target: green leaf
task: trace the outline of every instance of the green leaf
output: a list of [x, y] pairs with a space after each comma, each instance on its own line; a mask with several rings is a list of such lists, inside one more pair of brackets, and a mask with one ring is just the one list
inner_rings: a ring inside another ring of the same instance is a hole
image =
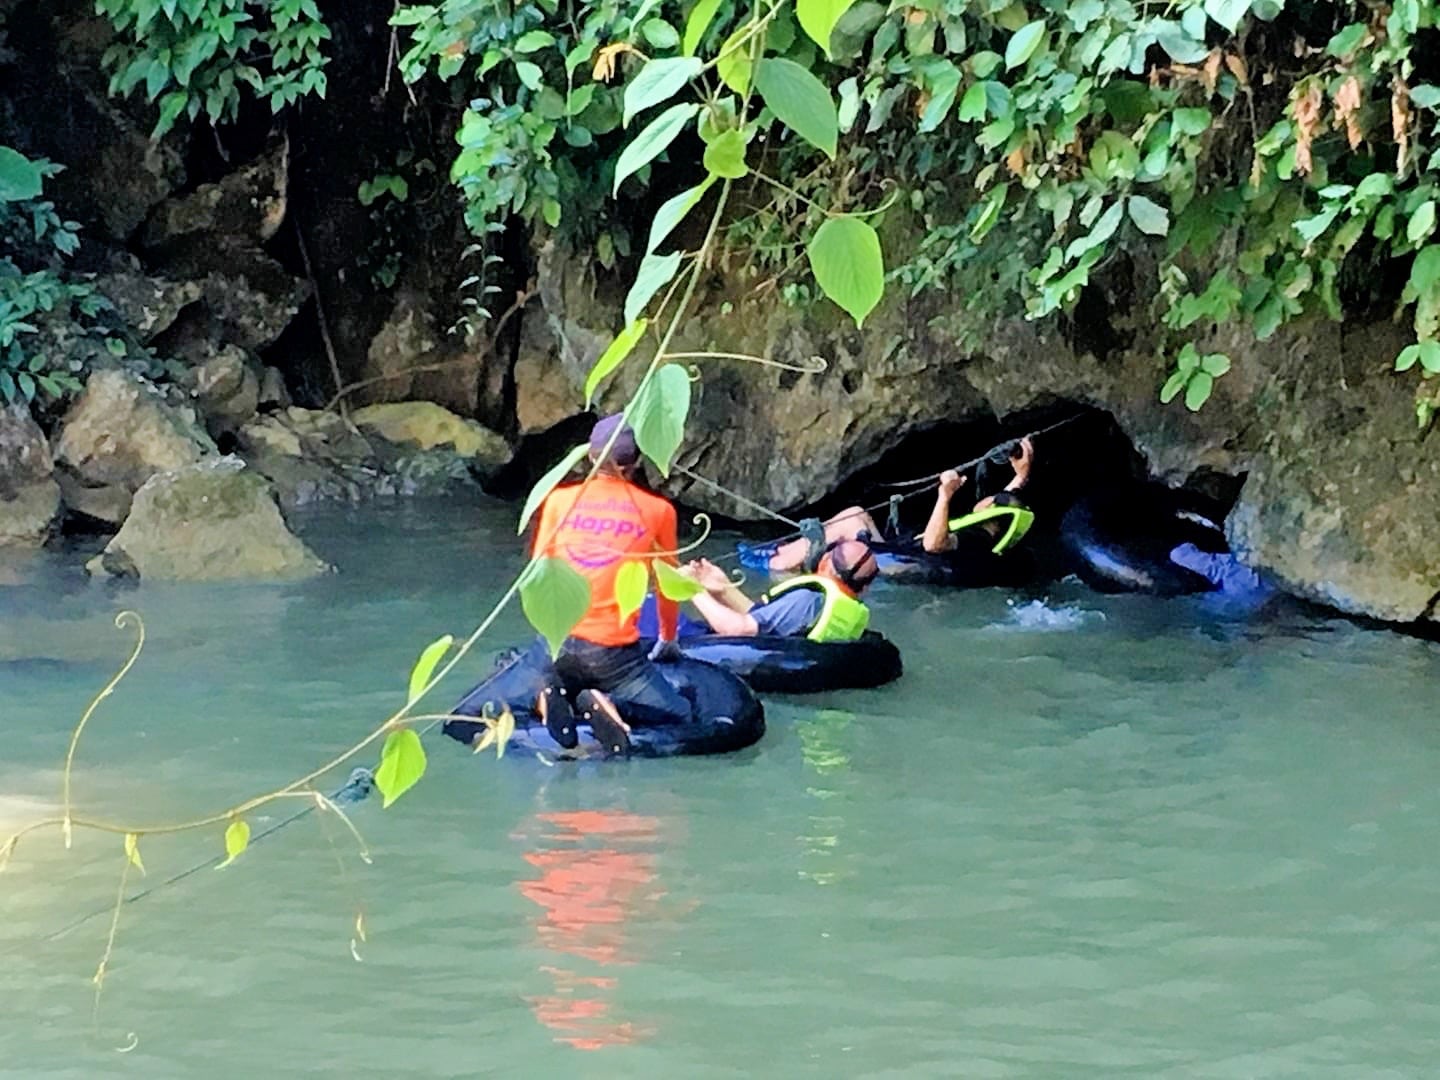
[[623, 150], [616, 164], [612, 194], [617, 194], [622, 182], [659, 156], [675, 139], [691, 119], [699, 113], [701, 106], [697, 103], [674, 105], [664, 111], [643, 129]]
[[225, 860], [218, 865], [215, 869], [223, 869], [228, 866], [241, 854], [248, 848], [251, 836], [250, 826], [244, 819], [235, 819], [226, 829], [223, 840], [226, 854]]
[[418, 700], [428, 684], [437, 665], [454, 642], [453, 635], [446, 634], [429, 644], [422, 652], [411, 671], [408, 685], [407, 706]]
[[1398, 372], [1405, 372], [1414, 367], [1420, 356], [1420, 345], [1416, 343], [1405, 347], [1399, 354], [1395, 362], [1394, 369]]
[[992, 190], [985, 198], [969, 235], [972, 242], [980, 243], [996, 224], [1007, 199], [1009, 186], [1003, 185]]
[[961, 72], [954, 64], [947, 60], [940, 60], [929, 77], [929, 88], [931, 96], [922, 113], [918, 129], [921, 133], [933, 131], [945, 119], [954, 101], [961, 79]]
[[1367, 25], [1363, 21], [1350, 24], [1332, 36], [1326, 48], [1326, 52], [1333, 57], [1341, 59], [1355, 52], [1364, 41], [1369, 32]]
[[151, 137], [158, 138], [170, 131], [179, 115], [185, 110], [190, 101], [190, 94], [184, 91], [173, 91], [164, 95], [161, 100], [157, 122]]
[[124, 840], [124, 849], [128, 862], [136, 868], [143, 876], [146, 872], [138, 848], [138, 835], [134, 833], [126, 833]]
[[1100, 133], [1091, 149], [1089, 161], [1092, 170], [1101, 180], [1127, 180], [1133, 178], [1139, 169], [1140, 163], [1139, 151], [1131, 140], [1121, 132], [1105, 131]]
[[588, 444], [581, 444], [571, 449], [560, 462], [542, 476], [528, 495], [518, 524], [517, 535], [523, 533], [530, 520], [545, 498], [570, 472], [588, 453]]
[[658, 50], [666, 50], [675, 48], [680, 42], [680, 35], [668, 22], [658, 18], [653, 18], [648, 20], [642, 25], [641, 32], [650, 46]]
[[43, 186], [43, 177], [38, 165], [8, 146], [0, 146], [0, 203], [20, 201], [40, 197]]
[[1431, 244], [1420, 250], [1413, 263], [1403, 296], [1407, 302], [1411, 302], [1435, 289], [1440, 283], [1440, 244]]
[[599, 383], [625, 360], [640, 340], [649, 324], [646, 318], [638, 318], [631, 323], [615, 338], [598, 359], [587, 377], [584, 390], [585, 396], [585, 407], [589, 409]]
[[987, 50], [982, 50], [972, 55], [968, 61], [972, 74], [978, 79], [987, 79], [993, 74], [1002, 62], [1003, 58], [997, 53]]
[[1371, 173], [1364, 178], [1355, 189], [1355, 199], [1365, 199], [1381, 197], [1392, 193], [1394, 189], [1393, 177], [1387, 173]]
[[675, 567], [657, 559], [654, 564], [658, 591], [667, 599], [678, 601], [688, 600], [704, 592], [704, 588], [692, 578], [679, 572]]
[[530, 61], [515, 61], [515, 69], [518, 77], [524, 86], [533, 91], [538, 90], [542, 84], [543, 78], [542, 68]]
[[1014, 33], [1006, 47], [1005, 56], [1005, 63], [1007, 70], [1023, 65], [1030, 60], [1041, 44], [1045, 31], [1045, 23], [1042, 19], [1027, 23]]
[[1440, 374], [1440, 343], [1433, 340], [1427, 340], [1419, 343], [1419, 357], [1420, 363], [1427, 373], [1434, 374]]
[[1410, 88], [1410, 101], [1415, 105], [1422, 108], [1433, 109], [1440, 105], [1440, 87], [1432, 84], [1421, 84]]
[[[701, 183], [674, 196], [661, 205], [653, 218], [646, 248], [647, 255], [653, 255], [660, 245], [704, 195], [714, 181], [714, 177], [708, 177]], [[627, 321], [633, 321], [636, 316], [627, 316]]]
[[983, 119], [985, 115], [986, 105], [986, 91], [984, 83], [977, 82], [968, 89], [962, 99], [957, 114], [958, 119], [962, 121], [971, 121]]
[[650, 60], [625, 89], [622, 125], [627, 126], [636, 114], [648, 108], [666, 101], [672, 97], [691, 79], [699, 75], [704, 66], [700, 59], [692, 56]]
[[535, 52], [554, 44], [556, 38], [546, 31], [536, 29], [522, 35], [516, 40], [514, 48], [517, 53], [528, 54]]
[[1211, 126], [1212, 116], [1208, 109], [1195, 107], [1176, 109], [1172, 116], [1172, 132], [1178, 136], [1194, 136], [1202, 134]]
[[637, 320], [657, 293], [674, 278], [681, 265], [682, 257], [678, 251], [661, 257], [650, 252], [643, 259], [625, 302], [625, 317], [630, 324]]
[[807, 254], [816, 281], [827, 296], [855, 319], [857, 327], [863, 327], [864, 319], [880, 301], [884, 287], [883, 255], [878, 235], [868, 223], [856, 217], [831, 217], [824, 222], [807, 245]]
[[1195, 372], [1190, 378], [1185, 389], [1185, 406], [1191, 411], [1198, 411], [1209, 397], [1213, 389], [1213, 377], [1203, 370]]
[[1188, 376], [1200, 368], [1201, 358], [1193, 342], [1187, 342], [1182, 348], [1177, 358], [1177, 370]]
[[837, 108], [837, 121], [841, 133], [849, 133], [857, 118], [861, 102], [857, 80], [853, 75], [841, 81], [837, 88], [840, 99]]
[[698, 0], [686, 20], [682, 43], [682, 54], [687, 57], [695, 54], [701, 41], [719, 9], [722, 0]]
[[755, 85], [765, 103], [781, 122], [833, 159], [838, 141], [838, 122], [835, 105], [828, 90], [815, 75], [794, 61], [780, 58], [766, 58], [756, 66]]
[[745, 161], [746, 149], [746, 141], [742, 131], [730, 129], [719, 134], [706, 148], [703, 159], [704, 168], [712, 175], [728, 179], [736, 179], [746, 176], [748, 169]]
[[1413, 244], [1418, 244], [1433, 232], [1436, 221], [1436, 202], [1432, 200], [1427, 200], [1418, 207], [1410, 217], [1406, 232], [1407, 239]]
[[556, 656], [566, 637], [589, 609], [592, 597], [588, 580], [562, 558], [546, 557], [533, 562], [523, 576], [520, 588], [522, 608], [529, 622], [547, 642], [552, 658]]
[[802, 28], [825, 52], [827, 56], [833, 58], [830, 47], [830, 39], [836, 24], [853, 2], [853, 0], [796, 0], [795, 11]]
[[1174, 399], [1185, 386], [1189, 379], [1189, 372], [1177, 371], [1171, 374], [1160, 391], [1160, 402], [1167, 404]]
[[1251, 4], [1250, 0], [1204, 0], [1204, 10], [1213, 20], [1231, 33], [1235, 33], [1240, 21], [1249, 11]]
[[615, 578], [615, 596], [619, 612], [619, 622], [623, 626], [634, 612], [638, 611], [644, 602], [648, 586], [649, 578], [646, 562], [627, 559], [620, 567]]
[[742, 27], [731, 34], [722, 45], [716, 60], [716, 70], [724, 84], [737, 94], [745, 94], [749, 89], [752, 76], [752, 65], [750, 54], [751, 43], [738, 44], [746, 35], [746, 28]]
[[[420, 780], [426, 769], [426, 754], [418, 734], [409, 728], [400, 728], [390, 732], [382, 748], [380, 763], [374, 774], [374, 782], [383, 795], [382, 808], [387, 808]], [[227, 852], [231, 844], [231, 830], [227, 828], [226, 839]]]
[[656, 370], [627, 408], [626, 414], [640, 449], [668, 478], [673, 457], [683, 439], [685, 422], [690, 406], [691, 388], [688, 370], [677, 364], [669, 363]]
[[1127, 210], [1132, 221], [1141, 232], [1155, 236], [1164, 236], [1168, 234], [1170, 226], [1169, 211], [1143, 195], [1131, 195], [1127, 202]]
[[1205, 355], [1201, 362], [1201, 370], [1214, 377], [1221, 377], [1231, 369], [1231, 361], [1227, 354], [1220, 353], [1214, 353]]
[[1307, 243], [1311, 243], [1328, 229], [1335, 219], [1339, 212], [1339, 207], [1332, 207], [1312, 217], [1299, 220], [1294, 223], [1293, 227]]

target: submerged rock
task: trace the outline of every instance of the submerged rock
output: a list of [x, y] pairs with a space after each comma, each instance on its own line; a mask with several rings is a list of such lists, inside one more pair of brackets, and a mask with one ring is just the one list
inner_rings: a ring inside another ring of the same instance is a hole
[[103, 552], [86, 565], [92, 574], [189, 581], [233, 579], [298, 579], [326, 572], [327, 565], [287, 528], [268, 482], [236, 457], [226, 457], [154, 474], [136, 494], [131, 514]]
[[82, 394], [63, 419], [55, 451], [56, 460], [67, 465], [89, 486], [120, 485], [133, 493], [155, 472], [192, 464], [215, 452], [214, 444], [187, 411], [171, 405], [157, 391], [121, 370], [107, 370], [91, 375]]

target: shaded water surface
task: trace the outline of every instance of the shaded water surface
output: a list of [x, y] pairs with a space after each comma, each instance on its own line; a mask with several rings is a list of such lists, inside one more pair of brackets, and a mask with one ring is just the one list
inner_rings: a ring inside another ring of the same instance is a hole
[[[54, 834], [28, 839], [0, 881], [0, 1077], [531, 1076], [1399, 1077], [1433, 1075], [1440, 1056], [1440, 873], [1435, 841], [1440, 799], [1434, 646], [1293, 613], [1250, 627], [1217, 622], [1187, 603], [1101, 597], [1063, 585], [1043, 597], [878, 588], [874, 622], [903, 646], [908, 674], [887, 690], [768, 702], [769, 734], [757, 748], [729, 758], [548, 767], [432, 741], [428, 778], [388, 812], [369, 802], [353, 814], [375, 857], [364, 865], [340, 823], [315, 814], [267, 838], [221, 874], [207, 870], [126, 909], [97, 1015], [90, 980], [105, 946], [107, 915], [52, 941], [41, 939], [113, 897], [123, 862], [121, 838], [81, 835], [67, 855]], [[440, 633], [468, 631], [520, 563], [511, 508], [449, 504], [313, 514], [300, 524], [339, 574], [299, 585], [108, 589], [79, 582], [60, 566], [0, 593], [0, 826], [25, 819], [57, 795], [69, 726], [129, 647], [109, 621], [125, 605], [143, 612], [151, 636], [140, 665], [99, 712], [77, 756], [78, 809], [130, 823], [185, 819], [280, 783], [346, 746], [397, 705], [417, 649]], [[146, 840], [140, 850], [152, 885], [220, 850], [219, 827], [205, 836]], [[444, 705], [485, 672], [493, 649], [523, 636], [517, 612], [436, 702]], [[284, 803], [252, 822], [257, 832], [299, 808]], [[370, 940], [351, 945], [360, 912]]]

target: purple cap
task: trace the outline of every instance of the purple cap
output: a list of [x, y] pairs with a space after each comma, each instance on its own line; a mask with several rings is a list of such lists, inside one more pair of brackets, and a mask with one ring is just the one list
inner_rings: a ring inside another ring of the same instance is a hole
[[[590, 436], [589, 445], [591, 458], [598, 460], [611, 436], [615, 435], [615, 440], [606, 459], [619, 467], [627, 467], [635, 464], [640, 456], [633, 429], [625, 423], [623, 414], [617, 413], [603, 418], [594, 425]], [[617, 427], [619, 432], [615, 434]]]

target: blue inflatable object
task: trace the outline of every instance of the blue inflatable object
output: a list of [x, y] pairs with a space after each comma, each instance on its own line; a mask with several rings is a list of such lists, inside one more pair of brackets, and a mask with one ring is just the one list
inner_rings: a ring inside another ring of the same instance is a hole
[[1272, 587], [1230, 553], [1223, 530], [1213, 520], [1185, 506], [1183, 493], [1172, 492], [1160, 485], [1141, 485], [1077, 501], [1064, 515], [1060, 537], [1075, 570], [1086, 583], [1103, 592], [1140, 592], [1163, 596], [1210, 593], [1242, 608], [1262, 606], [1275, 592]]
[[[878, 687], [898, 679], [904, 671], [899, 649], [882, 635], [870, 631], [857, 641], [817, 643], [804, 638], [769, 635], [743, 636], [714, 635], [707, 624], [681, 612], [678, 633], [679, 648], [686, 657], [718, 666], [744, 679], [755, 691], [767, 693], [808, 693]], [[639, 627], [642, 637], [650, 641], [658, 637], [658, 615], [654, 594], [649, 595], [640, 611]]]
[[[631, 756], [655, 758], [682, 755], [725, 754], [752, 745], [765, 734], [764, 709], [754, 693], [740, 678], [718, 667], [688, 658], [659, 665], [667, 680], [694, 704], [693, 717], [686, 723], [658, 726], [633, 726], [630, 736]], [[577, 724], [581, 741], [578, 750], [566, 750], [553, 740], [534, 708], [542, 688], [555, 677], [544, 641], [537, 641], [528, 650], [506, 658], [495, 674], [467, 694], [450, 712], [459, 716], [495, 715], [507, 704], [517, 721], [510, 748], [565, 760], [598, 756], [604, 753], [589, 726], [582, 722]], [[483, 722], [454, 719], [444, 723], [444, 734], [470, 745], [487, 730]], [[583, 687], [567, 687], [572, 699]]]

